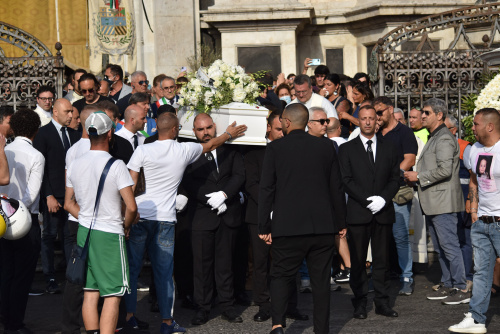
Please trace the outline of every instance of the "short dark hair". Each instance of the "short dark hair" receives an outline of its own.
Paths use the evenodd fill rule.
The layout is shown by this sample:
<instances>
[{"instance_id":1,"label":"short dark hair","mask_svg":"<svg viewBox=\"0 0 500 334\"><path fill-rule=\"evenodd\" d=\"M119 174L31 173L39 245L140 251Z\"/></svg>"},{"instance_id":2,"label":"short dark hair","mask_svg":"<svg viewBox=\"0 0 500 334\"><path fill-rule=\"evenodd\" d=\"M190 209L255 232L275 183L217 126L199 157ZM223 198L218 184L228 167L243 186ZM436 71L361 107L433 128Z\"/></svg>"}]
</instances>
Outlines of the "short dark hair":
<instances>
[{"instance_id":1,"label":"short dark hair","mask_svg":"<svg viewBox=\"0 0 500 334\"><path fill-rule=\"evenodd\" d=\"M14 109L10 106L1 106L0 109L0 124L2 124L5 118L6 118L13 115L14 113Z\"/></svg>"},{"instance_id":2,"label":"short dark hair","mask_svg":"<svg viewBox=\"0 0 500 334\"><path fill-rule=\"evenodd\" d=\"M55 89L51 86L45 85L43 85L39 87L36 93L37 98L41 94L45 92L49 92L53 94L54 98L56 94L55 91Z\"/></svg>"},{"instance_id":3,"label":"short dark hair","mask_svg":"<svg viewBox=\"0 0 500 334\"><path fill-rule=\"evenodd\" d=\"M132 94L129 100L129 105L138 104L136 103L143 102L149 102L150 100L149 96L147 93L143 93L140 92Z\"/></svg>"},{"instance_id":4,"label":"short dark hair","mask_svg":"<svg viewBox=\"0 0 500 334\"><path fill-rule=\"evenodd\" d=\"M374 99L374 95L370 88L365 84L362 82L357 82L353 87L353 89L355 89L365 97L365 100L372 100Z\"/></svg>"},{"instance_id":5,"label":"short dark hair","mask_svg":"<svg viewBox=\"0 0 500 334\"><path fill-rule=\"evenodd\" d=\"M93 80L95 84L95 86L97 89L100 85L100 83L96 76L91 73L85 73L79 78L78 83L80 84L84 81L89 80Z\"/></svg>"},{"instance_id":6,"label":"short dark hair","mask_svg":"<svg viewBox=\"0 0 500 334\"><path fill-rule=\"evenodd\" d=\"M310 87L312 86L310 77L304 74L299 74L301 75L297 75L294 80L294 85L302 85L306 83L308 84L308 87Z\"/></svg>"},{"instance_id":7,"label":"short dark hair","mask_svg":"<svg viewBox=\"0 0 500 334\"><path fill-rule=\"evenodd\" d=\"M287 79L291 79L289 78L294 77L297 76L293 73L290 73L287 77Z\"/></svg>"},{"instance_id":8,"label":"short dark hair","mask_svg":"<svg viewBox=\"0 0 500 334\"><path fill-rule=\"evenodd\" d=\"M394 107L394 104L390 98L386 96L379 96L373 100L372 105L374 106L378 104L385 104L383 105Z\"/></svg>"},{"instance_id":9,"label":"short dark hair","mask_svg":"<svg viewBox=\"0 0 500 334\"><path fill-rule=\"evenodd\" d=\"M340 84L340 79L339 75L334 73L329 73L325 78L325 80L329 80L331 82L336 85Z\"/></svg>"},{"instance_id":10,"label":"short dark hair","mask_svg":"<svg viewBox=\"0 0 500 334\"><path fill-rule=\"evenodd\" d=\"M119 118L120 116L120 114L118 106L113 102L109 100L104 100L94 104L101 110L108 110L112 112L114 118Z\"/></svg>"},{"instance_id":11,"label":"short dark hair","mask_svg":"<svg viewBox=\"0 0 500 334\"><path fill-rule=\"evenodd\" d=\"M330 74L330 71L328 67L324 65L320 65L315 68L314 73L316 75L326 75Z\"/></svg>"},{"instance_id":12,"label":"short dark hair","mask_svg":"<svg viewBox=\"0 0 500 334\"><path fill-rule=\"evenodd\" d=\"M21 108L11 116L10 122L10 126L15 136L20 136L28 138L32 138L37 132L41 124L40 116L36 112L26 108Z\"/></svg>"},{"instance_id":13,"label":"short dark hair","mask_svg":"<svg viewBox=\"0 0 500 334\"><path fill-rule=\"evenodd\" d=\"M76 73L80 73L85 74L88 72L84 69L78 68L80 69L75 70L71 75L72 79L75 79Z\"/></svg>"},{"instance_id":14,"label":"short dark hair","mask_svg":"<svg viewBox=\"0 0 500 334\"><path fill-rule=\"evenodd\" d=\"M123 80L123 70L121 67L121 66L114 64L108 64L106 67L107 70L109 68L112 74L118 76L119 76L120 80Z\"/></svg>"},{"instance_id":15,"label":"short dark hair","mask_svg":"<svg viewBox=\"0 0 500 334\"><path fill-rule=\"evenodd\" d=\"M272 111L269 115L267 119L267 124L271 125L275 118L280 117L281 117L281 112L277 111Z\"/></svg>"},{"instance_id":16,"label":"short dark hair","mask_svg":"<svg viewBox=\"0 0 500 334\"><path fill-rule=\"evenodd\" d=\"M153 87L161 86L161 83L164 78L167 77L165 74L160 74L156 76L155 76L153 80Z\"/></svg>"},{"instance_id":17,"label":"short dark hair","mask_svg":"<svg viewBox=\"0 0 500 334\"><path fill-rule=\"evenodd\" d=\"M173 106L166 104L164 104L159 107L157 111L157 117L158 117L162 114L166 112L174 113L175 115L176 111L175 108Z\"/></svg>"},{"instance_id":18,"label":"short dark hair","mask_svg":"<svg viewBox=\"0 0 500 334\"><path fill-rule=\"evenodd\" d=\"M177 84L184 83L188 83L189 81L189 79L187 77L183 76L178 78L177 78L176 82Z\"/></svg>"},{"instance_id":19,"label":"short dark hair","mask_svg":"<svg viewBox=\"0 0 500 334\"><path fill-rule=\"evenodd\" d=\"M289 94L291 95L291 90L289 85L285 83L283 83L281 84L275 88L275 92L277 96L278 95L280 90L283 89L287 89Z\"/></svg>"}]
</instances>

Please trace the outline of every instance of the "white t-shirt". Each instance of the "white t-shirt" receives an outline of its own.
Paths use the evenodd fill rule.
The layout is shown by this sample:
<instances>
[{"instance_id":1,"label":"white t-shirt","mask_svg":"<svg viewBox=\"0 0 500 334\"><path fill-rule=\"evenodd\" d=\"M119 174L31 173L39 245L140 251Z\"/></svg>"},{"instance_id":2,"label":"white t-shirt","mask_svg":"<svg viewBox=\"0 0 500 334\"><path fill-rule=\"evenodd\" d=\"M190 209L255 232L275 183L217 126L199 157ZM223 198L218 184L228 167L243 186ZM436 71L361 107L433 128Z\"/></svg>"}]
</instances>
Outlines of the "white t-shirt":
<instances>
[{"instance_id":1,"label":"white t-shirt","mask_svg":"<svg viewBox=\"0 0 500 334\"><path fill-rule=\"evenodd\" d=\"M90 151L90 140L87 138L81 138L81 139L71 146L69 150L67 151L65 161L66 166L65 169L67 170L70 165L76 158L80 157L89 151ZM78 222L77 218L73 217L69 212L68 215L68 219L73 221Z\"/></svg>"},{"instance_id":2,"label":"white t-shirt","mask_svg":"<svg viewBox=\"0 0 500 334\"><path fill-rule=\"evenodd\" d=\"M316 107L323 108L323 109L327 115L328 119L334 117L338 119L338 115L335 108L331 102L327 99L320 95L313 92L311 98L305 103L303 103L296 98L290 103L300 103L304 105L309 109L312 107Z\"/></svg>"},{"instance_id":3,"label":"white t-shirt","mask_svg":"<svg viewBox=\"0 0 500 334\"><path fill-rule=\"evenodd\" d=\"M479 217L483 215L494 216L500 216L500 143L498 142L492 147L486 148L478 142L472 146L469 156L469 165L473 173L476 174L478 185L479 202L478 213Z\"/></svg>"},{"instance_id":4,"label":"white t-shirt","mask_svg":"<svg viewBox=\"0 0 500 334\"><path fill-rule=\"evenodd\" d=\"M143 166L146 186L145 193L137 197L136 200L141 218L152 220L175 222L176 218L175 203L178 187L181 181L186 167L197 160L201 155L203 151L202 145L197 143L179 143L174 140L161 140L149 144L138 146L126 167L138 173Z\"/></svg>"},{"instance_id":5,"label":"white t-shirt","mask_svg":"<svg viewBox=\"0 0 500 334\"><path fill-rule=\"evenodd\" d=\"M92 150L74 160L69 166L66 175L66 186L74 189L76 202L80 205L78 220L81 225L89 228L93 217L95 202L99 181L104 168L111 156L108 152L103 151ZM114 162L109 171L102 192L98 212L93 228L101 231L123 235L124 232L123 227L121 209L121 196L119 191L123 188L134 185L129 172L123 161L118 160Z\"/></svg>"}]
</instances>

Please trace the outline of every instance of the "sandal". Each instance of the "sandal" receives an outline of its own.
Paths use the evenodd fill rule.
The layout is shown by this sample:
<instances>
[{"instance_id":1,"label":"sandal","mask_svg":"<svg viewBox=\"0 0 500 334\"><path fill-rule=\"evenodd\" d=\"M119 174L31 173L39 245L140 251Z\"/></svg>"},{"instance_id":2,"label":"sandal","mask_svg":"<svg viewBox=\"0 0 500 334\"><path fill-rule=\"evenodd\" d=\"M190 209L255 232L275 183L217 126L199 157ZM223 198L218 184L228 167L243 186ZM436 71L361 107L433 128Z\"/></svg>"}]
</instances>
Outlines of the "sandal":
<instances>
[{"instance_id":1,"label":"sandal","mask_svg":"<svg viewBox=\"0 0 500 334\"><path fill-rule=\"evenodd\" d=\"M493 283L491 289L492 289L491 293L491 297L495 297L500 296L500 286L498 286L494 284ZM495 290L495 292L492 291Z\"/></svg>"}]
</instances>

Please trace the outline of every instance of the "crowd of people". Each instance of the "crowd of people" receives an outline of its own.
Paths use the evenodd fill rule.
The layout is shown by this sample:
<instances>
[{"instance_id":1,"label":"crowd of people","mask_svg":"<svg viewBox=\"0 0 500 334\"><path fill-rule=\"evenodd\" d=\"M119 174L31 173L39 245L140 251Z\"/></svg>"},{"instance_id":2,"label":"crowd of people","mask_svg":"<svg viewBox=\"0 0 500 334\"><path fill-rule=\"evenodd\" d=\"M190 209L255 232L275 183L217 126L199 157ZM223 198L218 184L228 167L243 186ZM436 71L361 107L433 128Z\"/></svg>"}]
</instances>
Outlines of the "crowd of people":
<instances>
[{"instance_id":1,"label":"crowd of people","mask_svg":"<svg viewBox=\"0 0 500 334\"><path fill-rule=\"evenodd\" d=\"M337 291L347 282L353 291L353 319L367 319L368 292L374 291L375 313L392 318L400 315L388 301L392 274L400 279L399 296L411 296L414 288L412 266L414 261L409 237L411 212L418 209L426 218L414 225L425 236L427 228L439 257L442 278L426 298L448 305L469 303L470 311L462 322L448 328L451 332L484 333L489 299L500 290L500 206L499 162L500 112L484 108L476 113L473 130L478 143L472 144L456 137L459 125L443 100L432 98L405 114L386 96L374 97L368 75L359 72L352 78L330 72L324 64L315 67L313 76L308 76L311 58L305 60L302 74L264 75L259 81L263 93L255 101L269 109L265 147L222 145L227 141L243 135L247 126L233 124L218 130L210 114L197 114L192 124L196 141L179 138L179 90L188 80L183 72L176 78L161 73L150 82L142 70L131 74L127 85L121 66L108 64L101 79L79 68L72 74L64 96L57 99L53 87L39 86L36 110L0 107L0 193L24 202L32 217L31 231L19 240L0 239L0 310L5 333L33 333L22 323L37 263L41 254L47 294L64 293L62 333L80 333L80 315L87 333L114 333L116 329L146 330L150 325L137 316L137 293L145 259L151 261L152 281L147 282L152 300L151 311L161 313L161 334L187 332L174 318L174 299L182 299L181 306L194 309L191 325L204 326L217 300L223 319L235 324L243 321L234 304L251 305L245 286L251 271L253 303L260 308L252 320L262 322L272 319L271 334L284 333L286 319L309 320L299 309L296 294L312 292L314 303L314 333L329 333L330 291ZM54 257L56 240L60 241L67 262L78 247L88 247L85 285L67 281L62 289L58 281ZM99 299L105 299L98 313Z\"/></svg>"}]
</instances>

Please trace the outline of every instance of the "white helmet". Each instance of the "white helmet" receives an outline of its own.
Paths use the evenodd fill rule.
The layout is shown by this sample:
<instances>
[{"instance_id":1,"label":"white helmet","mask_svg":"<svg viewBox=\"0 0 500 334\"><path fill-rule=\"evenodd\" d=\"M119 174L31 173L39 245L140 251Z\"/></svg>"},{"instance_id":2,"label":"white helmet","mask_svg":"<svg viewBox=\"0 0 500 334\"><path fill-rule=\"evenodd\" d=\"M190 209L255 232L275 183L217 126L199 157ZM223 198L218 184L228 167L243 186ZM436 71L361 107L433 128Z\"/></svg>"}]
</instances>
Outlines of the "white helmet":
<instances>
[{"instance_id":1,"label":"white helmet","mask_svg":"<svg viewBox=\"0 0 500 334\"><path fill-rule=\"evenodd\" d=\"M25 236L29 231L31 227L32 222L30 212L26 207L21 201L3 196L1 196L0 199L2 209L5 214L8 218L7 227L6 231L3 237L9 240L16 240L21 238Z\"/></svg>"}]
</instances>

